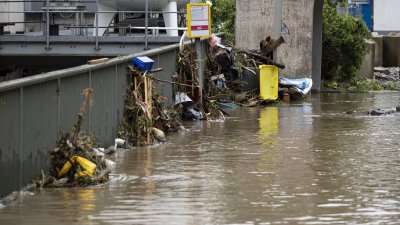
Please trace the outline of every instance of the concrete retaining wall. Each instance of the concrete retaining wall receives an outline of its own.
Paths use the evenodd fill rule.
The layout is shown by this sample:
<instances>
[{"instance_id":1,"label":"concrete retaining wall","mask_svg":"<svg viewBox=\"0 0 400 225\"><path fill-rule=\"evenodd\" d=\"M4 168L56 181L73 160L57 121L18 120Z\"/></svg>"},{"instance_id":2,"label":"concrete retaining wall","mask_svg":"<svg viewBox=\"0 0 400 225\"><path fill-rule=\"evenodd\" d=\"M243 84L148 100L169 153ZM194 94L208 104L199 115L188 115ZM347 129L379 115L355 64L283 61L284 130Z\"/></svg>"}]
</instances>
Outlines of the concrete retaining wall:
<instances>
[{"instance_id":1,"label":"concrete retaining wall","mask_svg":"<svg viewBox=\"0 0 400 225\"><path fill-rule=\"evenodd\" d=\"M396 36L395 37L389 36L384 36L383 39L383 46L382 50L383 56L382 66L387 67L400 67L400 37Z\"/></svg>"},{"instance_id":2,"label":"concrete retaining wall","mask_svg":"<svg viewBox=\"0 0 400 225\"><path fill-rule=\"evenodd\" d=\"M375 36L377 37L372 37L372 39L375 43L375 48L374 65L375 67L382 66L383 56L383 51L382 53L383 47L383 36Z\"/></svg>"}]
</instances>

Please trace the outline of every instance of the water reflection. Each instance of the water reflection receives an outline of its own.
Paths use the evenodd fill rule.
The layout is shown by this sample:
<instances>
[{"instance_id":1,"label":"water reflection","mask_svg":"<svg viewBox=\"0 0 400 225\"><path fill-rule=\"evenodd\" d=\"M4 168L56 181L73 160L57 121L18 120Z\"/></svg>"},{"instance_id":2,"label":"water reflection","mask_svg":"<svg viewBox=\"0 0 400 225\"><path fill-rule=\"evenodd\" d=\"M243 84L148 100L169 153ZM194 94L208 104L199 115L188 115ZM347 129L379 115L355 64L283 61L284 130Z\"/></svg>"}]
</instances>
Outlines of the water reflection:
<instances>
[{"instance_id":1,"label":"water reflection","mask_svg":"<svg viewBox=\"0 0 400 225\"><path fill-rule=\"evenodd\" d=\"M278 108L276 107L266 107L261 109L260 108L260 113L258 121L259 121L259 129L258 133L260 134L259 137L258 137L262 145L268 146L274 145L274 142L276 142L276 137L278 132L279 126L279 115Z\"/></svg>"},{"instance_id":2,"label":"water reflection","mask_svg":"<svg viewBox=\"0 0 400 225\"><path fill-rule=\"evenodd\" d=\"M258 171L254 172L259 175L269 173L273 174L273 170L276 165L277 160L275 159L280 157L280 149L278 145L278 141L277 137L279 129L279 114L278 107L266 107L261 109L260 108L259 120L258 118L259 124L259 129L257 138L261 144L262 150L261 160L259 162L258 167Z\"/></svg>"}]
</instances>

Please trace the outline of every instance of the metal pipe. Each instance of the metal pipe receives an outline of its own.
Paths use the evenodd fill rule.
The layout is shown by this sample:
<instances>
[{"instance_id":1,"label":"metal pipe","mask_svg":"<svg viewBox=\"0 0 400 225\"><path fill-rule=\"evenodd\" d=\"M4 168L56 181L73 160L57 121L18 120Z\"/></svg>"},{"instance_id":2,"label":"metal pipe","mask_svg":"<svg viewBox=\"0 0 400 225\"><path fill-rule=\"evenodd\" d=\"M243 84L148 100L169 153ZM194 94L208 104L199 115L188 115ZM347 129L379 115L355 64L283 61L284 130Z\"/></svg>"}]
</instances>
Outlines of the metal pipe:
<instances>
[{"instance_id":1,"label":"metal pipe","mask_svg":"<svg viewBox=\"0 0 400 225\"><path fill-rule=\"evenodd\" d=\"M19 120L20 124L19 129L19 153L20 157L19 162L19 188L21 189L23 186L22 182L23 160L23 136L24 131L23 133L24 128L23 124L24 112L24 88L23 86L19 87L20 99L20 109Z\"/></svg>"},{"instance_id":2,"label":"metal pipe","mask_svg":"<svg viewBox=\"0 0 400 225\"><path fill-rule=\"evenodd\" d=\"M96 0L96 16L95 14L96 20L96 26L95 31L96 29L95 33L96 31L95 40L95 49L98 50L99 48L98 33L98 23L99 19L98 6L99 2L98 1L100 0Z\"/></svg>"},{"instance_id":3,"label":"metal pipe","mask_svg":"<svg viewBox=\"0 0 400 225\"><path fill-rule=\"evenodd\" d=\"M79 13L75 13L75 24L76 26L80 26L80 24ZM78 35L79 37L80 33L80 30L76 30L74 31L75 35Z\"/></svg>"},{"instance_id":4,"label":"metal pipe","mask_svg":"<svg viewBox=\"0 0 400 225\"><path fill-rule=\"evenodd\" d=\"M50 23L49 25L50 21L49 23L50 18L49 11L49 0L47 0L46 5L47 3L46 8L46 48L44 49L49 50L50 50L49 35L49 31Z\"/></svg>"},{"instance_id":5,"label":"metal pipe","mask_svg":"<svg viewBox=\"0 0 400 225\"><path fill-rule=\"evenodd\" d=\"M187 31L187 28L185 27L146 27L148 28L144 27L140 27L130 26L130 28L135 29L148 29L152 30L150 29L161 30L182 30Z\"/></svg>"},{"instance_id":6,"label":"metal pipe","mask_svg":"<svg viewBox=\"0 0 400 225\"><path fill-rule=\"evenodd\" d=\"M145 28L147 27L125 26L110 26L112 27L106 26L98 26L98 28L121 28L142 29L146 29L163 30L180 30L187 31L187 28L185 27L149 27ZM93 28L93 26L65 26L67 29L72 28Z\"/></svg>"},{"instance_id":7,"label":"metal pipe","mask_svg":"<svg viewBox=\"0 0 400 225\"><path fill-rule=\"evenodd\" d=\"M145 3L145 46L144 50L148 50L149 49L148 46L148 0L146 0Z\"/></svg>"},{"instance_id":8,"label":"metal pipe","mask_svg":"<svg viewBox=\"0 0 400 225\"><path fill-rule=\"evenodd\" d=\"M184 46L184 40L187 35L187 31L185 31L182 36L180 40L179 47L179 51L182 52L183 52Z\"/></svg>"},{"instance_id":9,"label":"metal pipe","mask_svg":"<svg viewBox=\"0 0 400 225\"><path fill-rule=\"evenodd\" d=\"M200 38L195 38L195 47L197 55L197 73L199 80L200 91L198 92L200 93L199 106L201 108L203 107L202 94L202 93L204 86L204 77L203 64L202 45ZM193 83L195 81L192 81L192 85Z\"/></svg>"}]
</instances>

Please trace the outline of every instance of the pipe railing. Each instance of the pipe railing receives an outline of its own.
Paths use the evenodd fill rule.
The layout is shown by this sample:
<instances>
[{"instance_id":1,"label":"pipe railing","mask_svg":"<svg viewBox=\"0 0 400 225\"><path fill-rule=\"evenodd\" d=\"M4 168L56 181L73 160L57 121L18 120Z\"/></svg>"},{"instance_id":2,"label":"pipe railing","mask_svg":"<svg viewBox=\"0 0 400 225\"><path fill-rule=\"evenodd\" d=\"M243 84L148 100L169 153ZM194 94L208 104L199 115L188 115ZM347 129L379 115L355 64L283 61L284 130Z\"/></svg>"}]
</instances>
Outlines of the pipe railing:
<instances>
[{"instance_id":1,"label":"pipe railing","mask_svg":"<svg viewBox=\"0 0 400 225\"><path fill-rule=\"evenodd\" d=\"M46 36L46 50L51 50L50 41L50 13L73 13L94 14L96 19L94 26L67 26L67 29L72 28L90 28L95 29L95 49L98 50L100 49L99 42L99 37L98 28L107 28L107 30L111 28L134 29L145 30L145 45L144 49L148 51L148 30L187 30L187 28L181 27L148 27L148 14L163 14L167 13L182 14L187 14L186 12L164 11L154 11L148 9L148 0L146 0L145 10L114 10L99 11L98 8L99 0L80 1L78 0L66 1L72 3L96 3L95 10L75 10L71 9L59 10L60 9L52 10L50 4L51 3L57 3L61 1L39 0L18 0L6 1L2 0L0 3L7 3L30 2L39 2L46 3L46 7L45 10L37 11L0 11L0 13L6 14L23 13L41 13L46 15L46 21L44 21L46 27L44 35ZM145 13L145 27L135 27L129 26L125 27L121 26L122 27L115 26L111 27L109 26L105 27L99 26L98 21L99 14L104 13ZM43 23L43 21L39 21L38 23Z\"/></svg>"}]
</instances>

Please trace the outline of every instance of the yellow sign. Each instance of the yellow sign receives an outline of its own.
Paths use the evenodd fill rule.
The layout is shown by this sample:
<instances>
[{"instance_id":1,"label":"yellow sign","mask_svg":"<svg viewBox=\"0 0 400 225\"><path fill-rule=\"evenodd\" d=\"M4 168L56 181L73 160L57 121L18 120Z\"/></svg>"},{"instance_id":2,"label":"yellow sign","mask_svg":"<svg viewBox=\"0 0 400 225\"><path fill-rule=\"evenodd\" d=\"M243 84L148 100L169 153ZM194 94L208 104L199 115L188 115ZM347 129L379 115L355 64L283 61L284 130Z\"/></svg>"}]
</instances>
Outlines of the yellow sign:
<instances>
[{"instance_id":1,"label":"yellow sign","mask_svg":"<svg viewBox=\"0 0 400 225\"><path fill-rule=\"evenodd\" d=\"M205 3L203 4L187 4L187 9L188 31L188 37L191 38L207 38L211 37L212 32L211 27L211 18L210 5Z\"/></svg>"}]
</instances>

